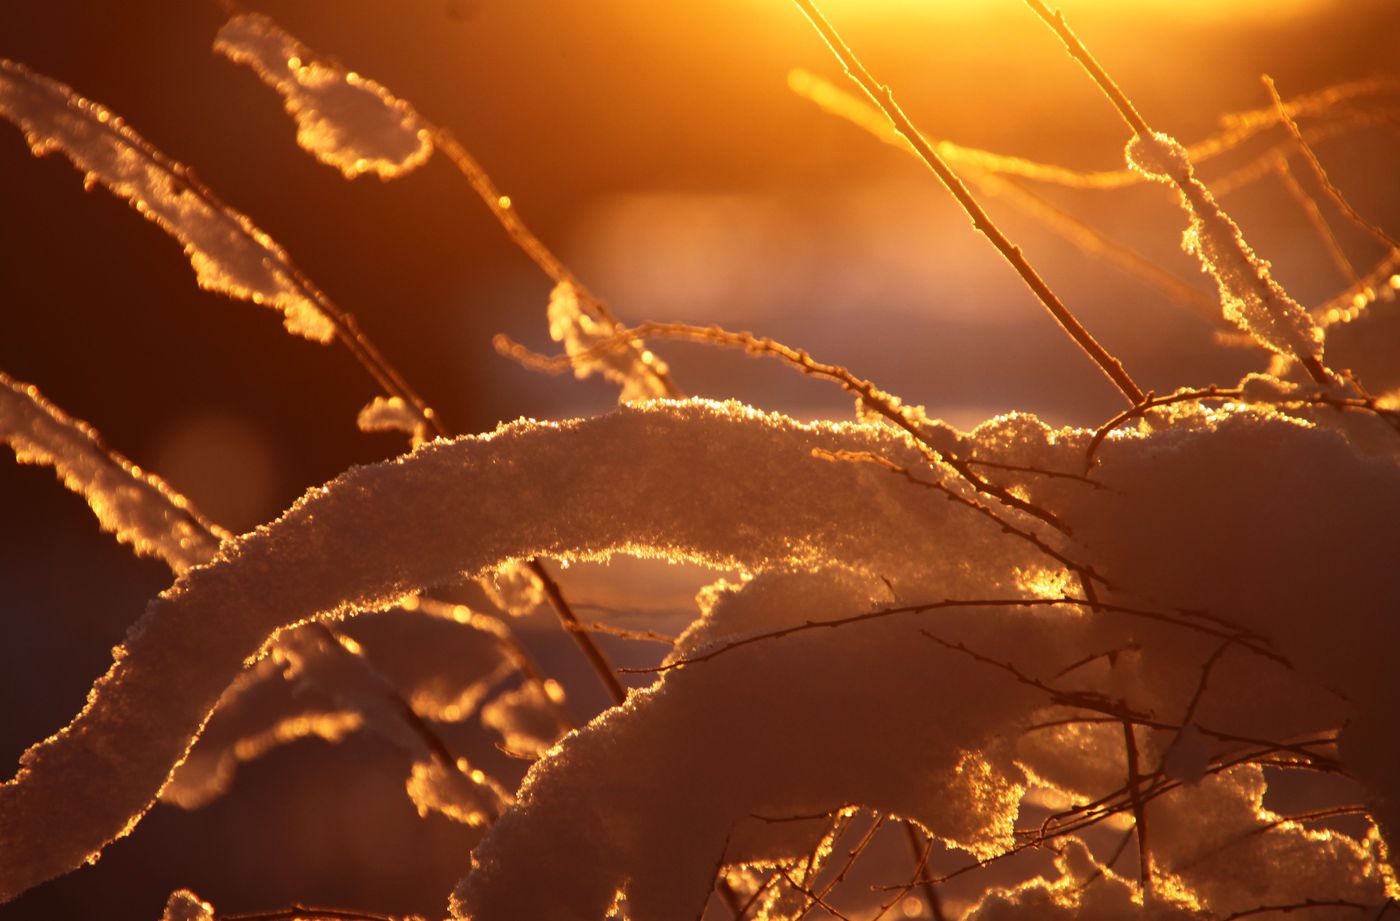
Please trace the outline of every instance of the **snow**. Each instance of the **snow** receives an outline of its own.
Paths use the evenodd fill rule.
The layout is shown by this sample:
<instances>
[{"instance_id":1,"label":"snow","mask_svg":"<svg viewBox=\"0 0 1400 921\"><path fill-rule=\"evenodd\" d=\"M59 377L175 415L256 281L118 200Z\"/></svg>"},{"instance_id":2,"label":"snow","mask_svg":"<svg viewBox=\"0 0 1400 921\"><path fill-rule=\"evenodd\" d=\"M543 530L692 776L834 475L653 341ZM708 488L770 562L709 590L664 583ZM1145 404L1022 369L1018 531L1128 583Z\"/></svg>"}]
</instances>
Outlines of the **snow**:
<instances>
[{"instance_id":1,"label":"snow","mask_svg":"<svg viewBox=\"0 0 1400 921\"><path fill-rule=\"evenodd\" d=\"M102 184L180 243L195 270L199 286L241 300L248 300L280 310L287 330L315 341L329 342L336 328L317 302L319 296L303 279L280 247L241 213L222 203L196 180L184 165L167 159L110 110L77 94L73 89L6 59L0 59L0 114L20 127L36 157L60 150L84 176L86 186Z\"/></svg>"},{"instance_id":2,"label":"snow","mask_svg":"<svg viewBox=\"0 0 1400 921\"><path fill-rule=\"evenodd\" d=\"M103 528L140 555L158 557L179 573L214 556L219 540L230 535L206 523L186 500L161 480L108 449L92 427L70 417L45 399L35 386L17 382L0 371L0 440L13 449L17 462L52 467L68 489L83 495Z\"/></svg>"},{"instance_id":3,"label":"snow","mask_svg":"<svg viewBox=\"0 0 1400 921\"><path fill-rule=\"evenodd\" d=\"M287 112L297 121L297 142L320 161L335 168L351 179L370 172L386 180L408 173L426 161L433 151L430 133L413 108L376 82L316 57L315 53L263 14L245 13L234 16L220 29L213 48L231 60L251 67L263 82L282 95Z\"/></svg>"},{"instance_id":4,"label":"snow","mask_svg":"<svg viewBox=\"0 0 1400 921\"><path fill-rule=\"evenodd\" d=\"M617 331L614 324L595 317L583 308L577 290L566 280L557 284L551 293L547 309L550 337L562 344L573 365L575 376L581 380L596 373L620 387L619 402L626 402L667 397L664 383L667 366L639 340L624 342L609 342Z\"/></svg>"},{"instance_id":5,"label":"snow","mask_svg":"<svg viewBox=\"0 0 1400 921\"><path fill-rule=\"evenodd\" d=\"M1294 300L1272 276L1269 263L1259 257L1245 240L1238 226L1220 206L1207 187L1196 178L1188 151L1172 138L1160 132L1153 136L1135 135L1125 150L1129 166L1156 181L1175 185L1180 194L1180 204L1191 220L1182 240L1183 250L1199 258L1202 270L1211 275L1217 285L1224 316L1262 344L1280 354L1303 360L1322 361L1323 333L1306 310Z\"/></svg>"},{"instance_id":6,"label":"snow","mask_svg":"<svg viewBox=\"0 0 1400 921\"><path fill-rule=\"evenodd\" d=\"M624 553L696 561L745 574L702 593L702 618L683 636L656 683L549 748L478 848L453 904L460 918L602 918L622 889L635 919L692 917L705 902L717 866L810 850L813 833L730 836L747 816L834 813L853 803L914 821L943 843L983 858L1009 847L1024 793L1033 786L1068 803L1123 786L1122 733L1114 724L1029 728L1087 705L1155 715L1165 729L1139 728L1145 772L1190 743L1196 768L1165 773L1176 792L1153 800L1155 812L1214 783L1227 759L1251 748L1239 738L1294 740L1296 758L1336 757L1330 734L1345 725L1339 753L1360 781L1382 829L1393 826L1397 771L1388 730L1397 692L1387 676L1400 600L1387 565L1398 549L1390 527L1400 509L1400 479L1393 459L1357 450L1340 430L1265 407L1179 405L1101 445L1092 482L995 467L1001 482L1062 518L1071 537L1008 506L997 511L1012 529L876 464L823 459L872 451L915 470L924 456L888 425L799 423L737 404L692 401L639 404L593 420L505 425L492 434L431 443L395 461L354 469L308 494L276 522L227 543L212 565L193 569L148 609L75 722L25 755L23 772L0 791L0 845L22 857L0 873L6 893L73 866L138 820L227 684L281 631L308 620L388 607L411 591L538 554L571 561ZM1091 434L1013 414L964 435L926 423L977 460L1054 471L1080 470ZM418 803L482 822L495 811L463 774L422 761L410 786ZM1348 891L1376 895L1383 873L1370 844L1294 837L1290 849L1334 855ZM1070 587L1051 557L1028 533L1060 555L1090 558L1107 579L1098 613L1055 596ZM986 902L980 912L1075 901L1048 882ZM1109 878L1082 897L1119 911L1132 886ZM501 700L487 720L512 739L519 695ZM1203 905L1221 897L1187 877L1177 884ZM48 830L41 844L14 848L40 825ZM73 797L102 776L104 796ZM918 701L919 721L891 701Z\"/></svg>"}]
</instances>

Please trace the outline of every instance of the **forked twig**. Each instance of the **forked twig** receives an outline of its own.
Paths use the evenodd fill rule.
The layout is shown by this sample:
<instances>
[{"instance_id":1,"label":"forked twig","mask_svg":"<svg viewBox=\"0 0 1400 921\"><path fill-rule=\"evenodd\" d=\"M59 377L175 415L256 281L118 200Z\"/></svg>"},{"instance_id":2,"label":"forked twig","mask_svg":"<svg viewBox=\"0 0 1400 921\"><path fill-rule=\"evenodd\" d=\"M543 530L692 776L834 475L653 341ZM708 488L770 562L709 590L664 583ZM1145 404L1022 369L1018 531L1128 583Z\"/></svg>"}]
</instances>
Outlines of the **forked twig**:
<instances>
[{"instance_id":1,"label":"forked twig","mask_svg":"<svg viewBox=\"0 0 1400 921\"><path fill-rule=\"evenodd\" d=\"M863 622L961 607L980 608L1007 608L1076 607L1163 623L1206 635L1232 640L1241 647L1287 668L1293 667L1289 660L1267 648L1243 631L1230 632L1197 620L1204 619L1199 612L1183 612L1178 616L1150 610L1067 596L1060 598L947 599L919 604L880 608L858 614L827 619L816 619L743 637L690 656L679 658L659 666L618 669L623 673L656 674L707 661L755 643L779 639L810 630L832 629Z\"/></svg>"},{"instance_id":2,"label":"forked twig","mask_svg":"<svg viewBox=\"0 0 1400 921\"><path fill-rule=\"evenodd\" d=\"M994 523L1001 531L1022 539L1050 558L1077 573L1083 573L1086 579L1096 580L1107 587L1112 587L1106 578L1094 571L1091 566L1077 562L1065 556L1034 533L1009 522L983 503L960 494L943 482L918 477L906 467L876 453L864 451L832 451L824 449L813 449L813 456L833 461L842 461L870 463L899 475L912 484L939 492L949 500L971 510Z\"/></svg>"},{"instance_id":3,"label":"forked twig","mask_svg":"<svg viewBox=\"0 0 1400 921\"><path fill-rule=\"evenodd\" d=\"M1226 245L1238 259L1248 263L1255 274L1252 285L1261 306L1277 324L1281 339L1298 362L1319 386L1331 387L1339 380L1322 362L1321 353L1293 323L1305 314L1267 274L1266 270L1240 236L1236 226L1220 208L1204 185L1195 177L1188 154L1177 145L1176 152L1186 159L1182 169L1167 168L1165 178L1176 186L1197 227L1205 226L1207 219L1218 226L1217 233L1231 238ZM1137 137L1150 146L1161 145L1166 138L1155 133L1130 100L1069 27L1060 11L1053 11L1041 0L1026 0L1029 6L1060 38L1070 55L1078 61ZM1219 271L1202 248L1203 265L1214 273ZM1132 402L1141 403L1144 397L1140 396Z\"/></svg>"},{"instance_id":4,"label":"forked twig","mask_svg":"<svg viewBox=\"0 0 1400 921\"><path fill-rule=\"evenodd\" d=\"M1100 345L1028 262L1021 250L996 225L960 179L927 141L895 101L890 89L875 79L811 0L793 0L808 18L841 63L847 74L866 92L960 204L978 231L988 238L1065 331L1123 394L1131 405L1143 400L1143 391L1133 382L1121 362Z\"/></svg>"},{"instance_id":5,"label":"forked twig","mask_svg":"<svg viewBox=\"0 0 1400 921\"><path fill-rule=\"evenodd\" d=\"M1347 908L1366 911L1374 906L1346 900L1320 900L1308 899L1302 902L1271 905L1263 905L1249 909L1235 912L1225 917L1222 921L1233 921L1237 919L1270 913L1287 914L1295 912L1325 908Z\"/></svg>"}]
</instances>

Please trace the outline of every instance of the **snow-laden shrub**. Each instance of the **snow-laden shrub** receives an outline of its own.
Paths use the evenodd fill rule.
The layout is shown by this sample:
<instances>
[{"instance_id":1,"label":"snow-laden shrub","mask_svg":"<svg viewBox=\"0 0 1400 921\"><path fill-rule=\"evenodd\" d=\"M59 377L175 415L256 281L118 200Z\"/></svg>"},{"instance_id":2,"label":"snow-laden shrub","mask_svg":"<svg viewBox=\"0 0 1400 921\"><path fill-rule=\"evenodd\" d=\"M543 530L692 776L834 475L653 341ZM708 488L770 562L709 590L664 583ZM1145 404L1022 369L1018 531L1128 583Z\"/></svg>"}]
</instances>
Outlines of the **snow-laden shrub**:
<instances>
[{"instance_id":1,"label":"snow-laden shrub","mask_svg":"<svg viewBox=\"0 0 1400 921\"><path fill-rule=\"evenodd\" d=\"M1341 104L1343 90L1283 104L1191 149L1149 128L1057 16L1032 0L1134 128L1125 172L1083 174L925 139L807 0L797 0L880 111L806 74L793 88L913 151L944 181L1054 316L1131 403L1100 428L1052 427L1027 414L1009 414L962 433L843 369L751 334L659 323L627 329L533 236L461 145L379 84L324 60L261 14L235 14L215 45L282 95L303 148L346 175L400 176L442 150L556 285L547 310L558 359L500 346L530 364L613 380L625 405L599 418L505 424L492 433L452 437L399 373L269 237L103 107L9 60L0 67L0 113L20 126L37 154L56 149L183 244L202 286L279 309L289 330L318 341L342 340L386 391L359 415L362 429L409 434L414 450L394 460L348 470L255 531L234 537L24 383L0 380L0 434L21 461L51 465L118 539L167 562L177 579L138 618L73 722L29 749L0 793L0 897L7 899L96 858L159 801L192 809L229 791L240 763L296 738L376 731L404 750L413 804L486 829L449 904L453 916L477 921L699 918L716 890L732 917L780 918L903 910L974 919L1232 918L1274 909L1340 917L1385 910L1399 895L1389 848L1400 834L1400 683L1393 677L1400 596L1392 565L1400 548L1400 413L1366 381L1394 382L1398 350L1372 348L1356 375L1328 366L1334 327L1343 352L1352 347L1335 305L1312 314L1285 292L1192 166L1280 124L1312 155L1292 118ZM1229 387L1146 395L1076 320L979 206L950 163L987 191L1011 176L1092 186L1151 179L1175 186L1188 221L1185 244L1217 284L1222 315L1276 356L1274 372ZM698 596L698 616L654 668L651 685L626 695L541 560L604 560L617 554L688 561L725 574ZM806 423L737 403L683 397L646 340L671 337L745 348L846 388L858 399L855 420ZM503 618L423 594L462 577L479 578L507 616L549 603L599 668L617 702L583 726L571 726L557 683L539 672ZM432 727L477 715L508 749L534 762L514 792L451 752ZM1302 772L1347 777L1361 801L1314 814L1278 815L1264 805L1271 775ZM832 895L880 828L904 823L912 853L884 890ZM996 875L944 905L940 885L1036 850L1053 855L1037 874ZM1366 297L1352 294L1347 321L1392 323L1393 249ZM1073 240L1156 278L1094 232L1030 208ZM397 656L375 633L381 610L405 622L412 654ZM171 896L165 917L214 919L214 908L184 889ZM930 870L934 846L967 857L959 871Z\"/></svg>"}]
</instances>

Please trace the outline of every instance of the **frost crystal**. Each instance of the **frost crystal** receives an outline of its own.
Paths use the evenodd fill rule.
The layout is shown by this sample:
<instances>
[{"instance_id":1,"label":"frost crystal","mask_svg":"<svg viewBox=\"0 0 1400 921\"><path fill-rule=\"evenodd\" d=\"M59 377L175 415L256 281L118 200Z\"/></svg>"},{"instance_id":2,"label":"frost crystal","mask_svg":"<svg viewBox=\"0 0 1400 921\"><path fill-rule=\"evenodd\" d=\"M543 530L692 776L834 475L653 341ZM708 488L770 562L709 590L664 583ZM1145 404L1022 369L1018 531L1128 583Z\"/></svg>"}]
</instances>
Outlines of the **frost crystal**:
<instances>
[{"instance_id":1,"label":"frost crystal","mask_svg":"<svg viewBox=\"0 0 1400 921\"><path fill-rule=\"evenodd\" d=\"M70 88L8 60L0 59L0 114L21 127L35 156L61 150L85 176L86 185L101 183L182 244L203 288L280 310L289 331L323 343L335 336L335 325L316 303L319 296L291 265L285 252L243 214L223 204L198 182L184 165L168 160L109 110L78 95Z\"/></svg>"},{"instance_id":2,"label":"frost crystal","mask_svg":"<svg viewBox=\"0 0 1400 921\"><path fill-rule=\"evenodd\" d=\"M261 13L236 14L220 29L213 48L235 62L249 65L263 81L283 96L287 112L297 121L297 142L320 161L338 169L349 179L371 171L384 180L401 176L425 162L433 151L430 133L413 108L376 82L319 59L316 54Z\"/></svg>"}]
</instances>

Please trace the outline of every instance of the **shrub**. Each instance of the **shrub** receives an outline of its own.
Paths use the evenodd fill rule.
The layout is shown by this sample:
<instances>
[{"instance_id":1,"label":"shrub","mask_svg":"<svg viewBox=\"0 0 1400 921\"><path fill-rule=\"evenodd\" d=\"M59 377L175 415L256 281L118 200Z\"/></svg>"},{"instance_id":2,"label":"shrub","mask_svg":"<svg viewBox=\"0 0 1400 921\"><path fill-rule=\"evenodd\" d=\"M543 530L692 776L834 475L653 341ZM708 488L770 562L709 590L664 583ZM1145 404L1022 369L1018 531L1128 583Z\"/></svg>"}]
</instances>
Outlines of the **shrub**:
<instances>
[{"instance_id":1,"label":"shrub","mask_svg":"<svg viewBox=\"0 0 1400 921\"><path fill-rule=\"evenodd\" d=\"M101 105L15 62L0 63L0 108L40 154L56 151L181 243L202 287L278 310L289 333L345 347L382 392L358 414L361 430L405 435L414 449L400 458L349 469L266 524L237 537L24 383L0 381L0 433L21 461L52 466L119 540L168 564L177 580L147 607L69 726L29 749L0 795L0 895L7 899L96 858L159 802L193 809L231 792L239 765L296 738L374 732L404 750L413 805L484 831L449 908L456 918L651 919L733 917L873 916L1234 918L1271 911L1343 917L1384 915L1400 894L1388 848L1400 826L1393 664L1400 596L1391 568L1400 495L1394 346L1367 349L1393 325L1398 245L1330 180L1304 125L1393 118L1393 86L1379 80L1294 98L1231 118L1222 132L1189 148L1153 128L1056 12L1028 0L1128 125L1125 170L1089 174L930 140L809 1L796 0L868 102L806 72L793 72L792 89L914 154L943 184L1073 342L1121 395L1127 408L1098 427L1059 427L1013 412L963 433L841 366L753 333L658 321L628 328L544 245L460 141L380 84L314 52L263 15L232 11L214 47L280 93L304 149L347 176L399 177L441 154L460 172L513 240L552 281L548 330L564 354L546 357L501 336L496 348L533 369L600 376L618 387L621 408L593 418L508 423L485 435L456 436L362 329L265 232ZM1182 210L1183 245L1213 282L1225 336L1270 355L1269 369L1231 385L1147 392L1081 322L978 200L996 194L1075 243L1199 310L1202 294L1028 190L1026 180L1085 188L1161 183ZM1288 163L1302 162L1335 208L1373 238L1385 254L1328 303L1306 309L1251 247L1196 168L1270 131L1277 140L1231 175L1236 185L1278 170L1341 265L1349 259ZM725 574L698 594L698 616L629 693L551 566L620 555L693 563ZM668 339L741 349L847 391L857 402L854 421L803 422L738 403L684 397L653 344ZM517 636L512 617L546 606L579 645L614 704L576 727L560 689ZM473 718L531 766L516 790L455 750L440 727ZM1301 777L1304 795L1334 800L1284 814L1268 787ZM170 896L167 918L214 918L214 908L186 889ZM371 912L294 907L254 917L375 918ZM440 595L466 575L499 614ZM858 864L876 883L852 883Z\"/></svg>"}]
</instances>

